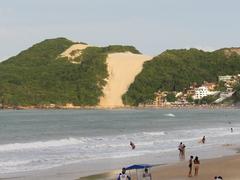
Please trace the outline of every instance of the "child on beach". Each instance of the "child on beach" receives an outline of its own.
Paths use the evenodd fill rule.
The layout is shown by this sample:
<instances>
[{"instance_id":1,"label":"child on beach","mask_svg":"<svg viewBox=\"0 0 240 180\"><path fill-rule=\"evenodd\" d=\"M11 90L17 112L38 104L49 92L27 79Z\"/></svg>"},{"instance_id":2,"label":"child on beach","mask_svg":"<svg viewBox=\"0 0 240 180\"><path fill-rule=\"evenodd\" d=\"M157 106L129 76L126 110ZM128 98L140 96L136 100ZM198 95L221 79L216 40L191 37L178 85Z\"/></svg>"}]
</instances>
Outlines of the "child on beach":
<instances>
[{"instance_id":1,"label":"child on beach","mask_svg":"<svg viewBox=\"0 0 240 180\"><path fill-rule=\"evenodd\" d=\"M194 176L198 176L199 169L200 163L199 158L198 160L198 156L196 156L194 160L194 167L195 173L194 171Z\"/></svg>"},{"instance_id":2,"label":"child on beach","mask_svg":"<svg viewBox=\"0 0 240 180\"><path fill-rule=\"evenodd\" d=\"M126 168L122 168L122 171L119 175L117 179L118 180L131 180L131 179L126 173Z\"/></svg>"},{"instance_id":3,"label":"child on beach","mask_svg":"<svg viewBox=\"0 0 240 180\"><path fill-rule=\"evenodd\" d=\"M189 165L188 164L189 170L188 177L192 177L192 170L193 160L193 156L190 156Z\"/></svg>"}]
</instances>

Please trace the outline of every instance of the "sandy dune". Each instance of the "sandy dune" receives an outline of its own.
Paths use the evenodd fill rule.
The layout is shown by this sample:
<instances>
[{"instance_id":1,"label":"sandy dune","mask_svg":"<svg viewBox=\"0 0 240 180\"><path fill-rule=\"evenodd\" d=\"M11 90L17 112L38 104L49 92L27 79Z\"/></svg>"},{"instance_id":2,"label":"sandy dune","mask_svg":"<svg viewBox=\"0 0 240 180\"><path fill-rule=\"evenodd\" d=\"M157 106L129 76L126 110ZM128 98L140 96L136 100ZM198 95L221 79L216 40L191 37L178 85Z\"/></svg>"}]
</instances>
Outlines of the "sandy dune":
<instances>
[{"instance_id":1,"label":"sandy dune","mask_svg":"<svg viewBox=\"0 0 240 180\"><path fill-rule=\"evenodd\" d=\"M75 58L80 56L82 52L82 50L87 49L85 48L89 47L89 45L81 44L75 44L71 46L66 50L62 53L61 52L60 57L68 57L69 60L74 60Z\"/></svg>"},{"instance_id":2,"label":"sandy dune","mask_svg":"<svg viewBox=\"0 0 240 180\"><path fill-rule=\"evenodd\" d=\"M101 98L100 102L100 106L103 107L113 108L114 107L123 107L122 98L121 100L122 95L126 92L129 86L134 80L136 75L140 73L144 62L149 60L153 58L152 57L143 55L133 54L129 52L125 52L127 53L117 53L109 54L107 60L108 67L108 71L109 75L107 84L104 89L104 97Z\"/></svg>"}]
</instances>

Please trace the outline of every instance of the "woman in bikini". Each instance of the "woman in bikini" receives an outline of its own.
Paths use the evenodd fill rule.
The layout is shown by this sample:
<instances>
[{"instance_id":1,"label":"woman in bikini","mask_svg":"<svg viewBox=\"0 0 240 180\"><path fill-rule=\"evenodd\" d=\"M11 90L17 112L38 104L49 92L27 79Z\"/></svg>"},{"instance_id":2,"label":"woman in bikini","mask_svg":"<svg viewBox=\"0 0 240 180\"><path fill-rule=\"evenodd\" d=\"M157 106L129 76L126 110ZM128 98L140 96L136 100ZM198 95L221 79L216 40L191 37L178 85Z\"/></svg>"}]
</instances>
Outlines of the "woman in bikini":
<instances>
[{"instance_id":1,"label":"woman in bikini","mask_svg":"<svg viewBox=\"0 0 240 180\"><path fill-rule=\"evenodd\" d=\"M200 162L198 158L198 156L196 156L194 160L194 169L195 171L194 176L198 176L199 169L200 163Z\"/></svg>"}]
</instances>

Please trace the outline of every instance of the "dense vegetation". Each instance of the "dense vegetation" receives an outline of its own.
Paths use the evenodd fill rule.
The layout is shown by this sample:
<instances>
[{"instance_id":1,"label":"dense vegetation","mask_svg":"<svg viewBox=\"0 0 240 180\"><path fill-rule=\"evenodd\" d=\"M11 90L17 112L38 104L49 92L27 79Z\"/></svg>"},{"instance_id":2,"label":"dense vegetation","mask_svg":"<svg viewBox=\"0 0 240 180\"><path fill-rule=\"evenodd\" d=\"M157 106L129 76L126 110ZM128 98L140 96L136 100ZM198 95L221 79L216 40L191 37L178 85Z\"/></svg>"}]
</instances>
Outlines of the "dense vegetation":
<instances>
[{"instance_id":1,"label":"dense vegetation","mask_svg":"<svg viewBox=\"0 0 240 180\"><path fill-rule=\"evenodd\" d=\"M156 57L151 61L145 63L142 71L135 79L134 83L130 85L130 86L126 94L123 95L123 100L125 104L137 106L140 103L146 103L154 99L154 92L157 92L158 90L165 91L182 91L187 88L194 83L201 84L205 81L212 82L218 82L218 75L235 74L240 73L240 56L235 53L225 55L224 50L220 50L212 52L205 52L200 50L194 49L187 50L184 49L180 50L168 50Z\"/></svg>"},{"instance_id":2,"label":"dense vegetation","mask_svg":"<svg viewBox=\"0 0 240 180\"><path fill-rule=\"evenodd\" d=\"M126 51L136 54L141 54L135 47L131 46L114 45L113 45L109 45L111 46L103 47L102 50L103 52L107 53L111 53L124 52L128 52Z\"/></svg>"},{"instance_id":3,"label":"dense vegetation","mask_svg":"<svg viewBox=\"0 0 240 180\"><path fill-rule=\"evenodd\" d=\"M74 43L64 38L57 38L43 41L22 52L16 56L0 63L0 104L7 106L27 106L31 105L38 106L52 104L63 105L67 103L72 103L76 105L97 105L102 94L102 89L105 84L105 80L108 76L106 62L107 53L130 51L135 53L139 53L133 46L110 46L101 48L95 47L90 47L84 50L79 58L80 64L73 64L66 59L68 58L59 58L60 54Z\"/></svg>"},{"instance_id":4,"label":"dense vegetation","mask_svg":"<svg viewBox=\"0 0 240 180\"><path fill-rule=\"evenodd\" d=\"M240 105L240 84L237 84L234 88L235 93L234 93L232 97L227 100L227 101L231 101L230 102L229 104L234 103Z\"/></svg>"}]
</instances>

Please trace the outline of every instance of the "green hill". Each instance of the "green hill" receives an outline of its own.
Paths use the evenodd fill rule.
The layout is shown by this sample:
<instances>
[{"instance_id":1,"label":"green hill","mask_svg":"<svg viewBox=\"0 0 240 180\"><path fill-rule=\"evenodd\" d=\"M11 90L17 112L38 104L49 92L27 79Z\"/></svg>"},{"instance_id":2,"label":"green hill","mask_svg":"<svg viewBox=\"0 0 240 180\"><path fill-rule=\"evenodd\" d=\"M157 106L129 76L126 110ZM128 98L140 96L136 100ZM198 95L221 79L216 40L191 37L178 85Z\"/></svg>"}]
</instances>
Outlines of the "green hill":
<instances>
[{"instance_id":1,"label":"green hill","mask_svg":"<svg viewBox=\"0 0 240 180\"><path fill-rule=\"evenodd\" d=\"M108 53L129 51L135 53L141 53L131 46L121 46L117 45L105 47L89 47L84 50L79 58L78 56L76 61L82 62L78 64L74 64L67 60L67 58L59 58L59 55L75 43L65 38L58 38L56 39L48 39L37 44L15 56L8 59L0 64L0 104L7 106L28 106L32 105L37 106L51 104L63 105L67 103L72 103L76 105L90 106L97 105L102 94L102 89L105 84L105 80L108 76L107 70L106 59Z\"/></svg>"},{"instance_id":2,"label":"green hill","mask_svg":"<svg viewBox=\"0 0 240 180\"><path fill-rule=\"evenodd\" d=\"M145 63L142 71L135 79L134 83L131 84L127 92L123 96L124 104L132 105L136 106L141 103L146 103L154 99L154 92L157 92L158 90L165 91L181 91L188 87L194 83L201 84L205 81L212 82L218 82L218 75L236 74L240 73L240 57L236 51L236 49L233 51L226 51L229 49L223 49L212 52L205 52L201 50L193 49L188 50L182 49L180 50L168 50L164 52L158 56L153 58L152 60Z\"/></svg>"},{"instance_id":3,"label":"green hill","mask_svg":"<svg viewBox=\"0 0 240 180\"><path fill-rule=\"evenodd\" d=\"M38 106L51 104L62 105L69 103L82 106L94 106L98 104L101 96L104 95L102 91L108 76L106 61L107 56L109 53L129 51L136 54L141 53L132 46L113 45L105 47L88 47L82 51L80 56L75 58L73 63L66 57L61 57L60 54L76 43L64 38L57 38L45 40L0 63L0 104L11 107L18 106ZM226 48L211 52L205 52L200 50L194 49L187 50L183 49L177 50L168 50L155 57L150 61L145 62L142 72L136 77L134 82L130 86L127 92L123 96L123 104L136 106L141 103L146 103L154 99L154 93L159 90L166 91L181 91L189 87L192 83L202 84L203 81L216 82L219 75L236 74L240 74L240 48ZM238 102L240 98L240 87L237 91L230 102Z\"/></svg>"}]
</instances>

